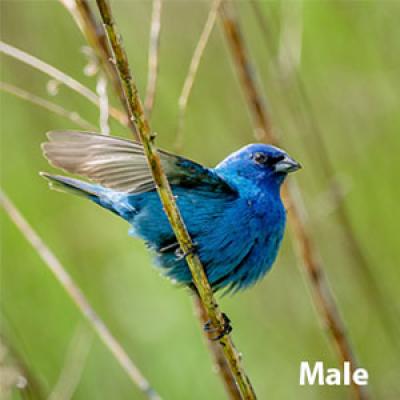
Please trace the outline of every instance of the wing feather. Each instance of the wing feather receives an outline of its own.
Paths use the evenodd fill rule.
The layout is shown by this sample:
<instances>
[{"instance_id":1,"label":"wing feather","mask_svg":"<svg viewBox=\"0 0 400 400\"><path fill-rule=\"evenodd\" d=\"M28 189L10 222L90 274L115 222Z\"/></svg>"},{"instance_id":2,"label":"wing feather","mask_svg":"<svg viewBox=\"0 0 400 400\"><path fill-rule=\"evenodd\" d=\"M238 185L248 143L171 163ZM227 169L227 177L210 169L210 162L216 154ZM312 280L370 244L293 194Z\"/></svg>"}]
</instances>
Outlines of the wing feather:
<instances>
[{"instance_id":1,"label":"wing feather","mask_svg":"<svg viewBox=\"0 0 400 400\"><path fill-rule=\"evenodd\" d=\"M138 193L153 190L155 187L141 143L113 136L107 136L93 133L76 131L52 131L47 134L49 141L42 144L43 155L49 160L51 165L73 174L81 175L108 188L121 192ZM162 165L171 184L177 184L190 187L205 186L210 190L236 192L212 170L185 158L163 151L159 151Z\"/></svg>"}]
</instances>

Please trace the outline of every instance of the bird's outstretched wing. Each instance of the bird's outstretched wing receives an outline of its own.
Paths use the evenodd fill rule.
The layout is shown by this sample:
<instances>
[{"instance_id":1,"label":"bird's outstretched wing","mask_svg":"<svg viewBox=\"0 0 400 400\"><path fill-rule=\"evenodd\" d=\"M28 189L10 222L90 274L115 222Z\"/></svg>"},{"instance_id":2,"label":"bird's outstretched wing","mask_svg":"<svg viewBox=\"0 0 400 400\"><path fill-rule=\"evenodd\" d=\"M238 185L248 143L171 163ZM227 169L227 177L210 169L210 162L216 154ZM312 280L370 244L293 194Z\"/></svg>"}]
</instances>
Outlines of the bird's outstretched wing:
<instances>
[{"instance_id":1,"label":"bird's outstretched wing","mask_svg":"<svg viewBox=\"0 0 400 400\"><path fill-rule=\"evenodd\" d=\"M52 131L47 134L49 141L42 144L43 153L52 165L74 174L78 174L113 190L130 193L140 193L153 190L155 187L141 143L113 136L107 136L93 133L76 131ZM207 190L233 193L234 189L230 186L212 170L202 166L197 163L179 156L163 151L159 151L162 165L171 184L190 188L201 187Z\"/></svg>"}]
</instances>

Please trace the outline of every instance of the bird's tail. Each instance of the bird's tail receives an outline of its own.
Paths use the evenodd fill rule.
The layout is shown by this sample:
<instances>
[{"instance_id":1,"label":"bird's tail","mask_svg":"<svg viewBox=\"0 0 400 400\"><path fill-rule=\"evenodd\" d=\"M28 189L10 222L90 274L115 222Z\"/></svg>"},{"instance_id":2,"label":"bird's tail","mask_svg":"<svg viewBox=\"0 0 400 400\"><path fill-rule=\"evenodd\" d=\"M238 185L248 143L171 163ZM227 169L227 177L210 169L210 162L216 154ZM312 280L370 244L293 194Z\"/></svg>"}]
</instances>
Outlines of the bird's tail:
<instances>
[{"instance_id":1,"label":"bird's tail","mask_svg":"<svg viewBox=\"0 0 400 400\"><path fill-rule=\"evenodd\" d=\"M49 181L51 188L62 192L71 193L91 200L102 207L107 209L113 212L127 220L131 220L135 212L135 210L128 202L127 194L113 191L113 190L102 187L101 185L93 184L76 179L64 176L54 175L43 172L39 174Z\"/></svg>"},{"instance_id":2,"label":"bird's tail","mask_svg":"<svg viewBox=\"0 0 400 400\"><path fill-rule=\"evenodd\" d=\"M96 185L90 184L86 182L71 178L63 176L49 174L45 172L40 172L40 175L49 181L49 185L52 189L63 192L75 194L80 196L94 200L94 198L99 198L104 190L104 189Z\"/></svg>"}]
</instances>

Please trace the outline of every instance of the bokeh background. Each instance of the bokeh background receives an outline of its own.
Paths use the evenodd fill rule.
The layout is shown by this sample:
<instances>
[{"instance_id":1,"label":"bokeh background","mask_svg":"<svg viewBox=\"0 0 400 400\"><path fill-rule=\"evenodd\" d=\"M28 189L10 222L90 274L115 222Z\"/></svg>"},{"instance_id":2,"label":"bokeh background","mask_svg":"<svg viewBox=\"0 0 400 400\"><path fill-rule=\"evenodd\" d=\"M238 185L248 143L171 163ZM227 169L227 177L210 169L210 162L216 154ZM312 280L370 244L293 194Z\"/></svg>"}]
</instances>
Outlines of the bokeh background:
<instances>
[{"instance_id":1,"label":"bokeh background","mask_svg":"<svg viewBox=\"0 0 400 400\"><path fill-rule=\"evenodd\" d=\"M245 35L266 93L271 117L283 145L305 168L295 176L307 207L307 219L362 367L369 369L371 397L378 399L398 399L400 374L398 332L393 330L394 308L400 307L399 227L400 75L399 27L400 3L395 1L272 1L257 3L266 23L261 28L250 1L236 3ZM155 270L143 243L128 237L126 223L85 200L49 190L37 171L52 171L39 151L47 130L78 127L71 122L2 91L1 96L1 187L60 259L93 306L164 399L222 399L225 395L206 348L187 291L175 288ZM63 399L144 399L143 394L133 385L34 250L1 209L1 327L3 342L1 351L0 370L5 377L19 357L47 396L54 390L62 375L73 387L61 391ZM251 290L219 300L233 322L234 336L260 399L341 399L349 397L350 389L342 387L299 387L299 362L323 360L328 367L338 366L335 353L313 307L308 287L292 248L289 230L278 259L270 275ZM204 54L186 113L182 154L212 167L229 153L254 140L251 119L233 67L221 26L217 23ZM58 1L1 1L1 39L61 69L94 90L97 78L84 75L87 59L80 50L86 43L71 17ZM192 54L206 19L210 2L165 1L163 6L159 81L152 123L160 147L173 151L175 146L179 96ZM151 11L151 1L113 1L113 7L141 93L146 88L148 41ZM84 99L61 85L54 97L47 92L49 77L8 57L1 56L1 79L74 110L97 126L98 110ZM337 211L341 206L348 214L352 232L383 295L379 309L375 294L358 268L353 245L347 239ZM325 173L322 140L334 168L333 175ZM112 133L129 137L129 131L110 120ZM12 389L7 395L3 385L2 395L17 399L24 397L24 390ZM336 181L342 189L339 198L331 194ZM110 101L119 106L118 102L110 92Z\"/></svg>"}]
</instances>

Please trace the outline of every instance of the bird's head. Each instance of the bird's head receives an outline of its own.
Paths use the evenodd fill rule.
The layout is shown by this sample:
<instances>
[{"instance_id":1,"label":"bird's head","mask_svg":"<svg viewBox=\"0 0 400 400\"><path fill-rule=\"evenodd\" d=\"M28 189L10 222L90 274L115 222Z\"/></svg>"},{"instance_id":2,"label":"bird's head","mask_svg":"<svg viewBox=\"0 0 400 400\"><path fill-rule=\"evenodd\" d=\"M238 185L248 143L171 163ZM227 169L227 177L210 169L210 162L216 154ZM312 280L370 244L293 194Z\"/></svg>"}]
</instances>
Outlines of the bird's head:
<instances>
[{"instance_id":1,"label":"bird's head","mask_svg":"<svg viewBox=\"0 0 400 400\"><path fill-rule=\"evenodd\" d=\"M220 163L216 168L217 171L225 176L234 178L254 181L258 183L264 183L279 188L283 182L288 173L293 172L301 168L301 165L287 154L284 150L271 145L259 144L250 144L232 154Z\"/></svg>"}]
</instances>

